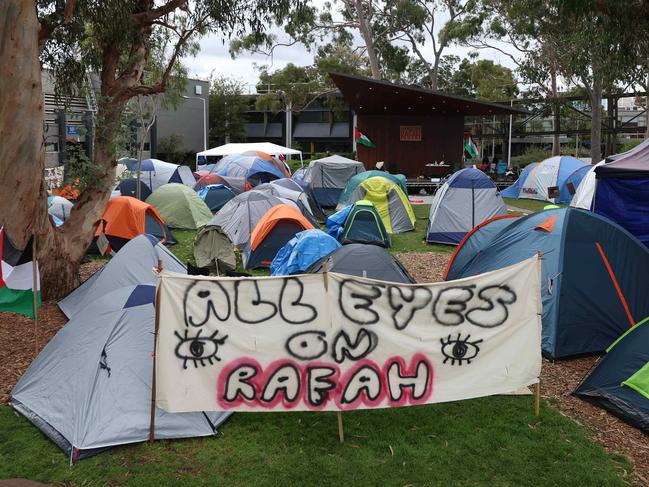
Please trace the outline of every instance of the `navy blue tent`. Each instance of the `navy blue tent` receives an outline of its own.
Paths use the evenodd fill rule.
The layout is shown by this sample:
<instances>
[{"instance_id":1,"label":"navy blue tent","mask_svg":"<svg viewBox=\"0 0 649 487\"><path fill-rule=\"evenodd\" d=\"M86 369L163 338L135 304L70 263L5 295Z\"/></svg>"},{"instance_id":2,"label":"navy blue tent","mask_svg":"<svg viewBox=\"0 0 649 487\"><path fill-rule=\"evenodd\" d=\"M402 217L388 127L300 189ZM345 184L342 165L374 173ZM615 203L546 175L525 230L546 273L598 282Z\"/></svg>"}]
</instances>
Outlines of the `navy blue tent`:
<instances>
[{"instance_id":1,"label":"navy blue tent","mask_svg":"<svg viewBox=\"0 0 649 487\"><path fill-rule=\"evenodd\" d=\"M511 219L507 226L503 221L493 228L503 227L462 255L461 244L458 254L450 266L446 276L448 280L471 276L505 267L531 257L537 252L542 252L542 278L543 326L542 341L543 351L548 357L557 358L603 351L636 321L649 315L649 278L649 250L619 225L590 212L571 208L560 208L547 210L516 219ZM482 228L488 230L495 222Z\"/></svg>"},{"instance_id":2,"label":"navy blue tent","mask_svg":"<svg viewBox=\"0 0 649 487\"><path fill-rule=\"evenodd\" d=\"M199 197L202 199L213 213L218 212L225 204L236 196L235 192L228 186L221 184L212 184L201 188L198 192Z\"/></svg>"},{"instance_id":3,"label":"navy blue tent","mask_svg":"<svg viewBox=\"0 0 649 487\"><path fill-rule=\"evenodd\" d=\"M120 182L116 189L120 191L121 195L124 196L136 197L137 190L137 179L133 178L127 178ZM152 192L148 185L141 179L140 182L140 200L145 201L152 193Z\"/></svg>"},{"instance_id":4,"label":"navy blue tent","mask_svg":"<svg viewBox=\"0 0 649 487\"><path fill-rule=\"evenodd\" d=\"M627 153L621 155L612 162L596 167L595 171L597 183L593 207L594 211L620 224L639 239L643 243L649 247L649 144L643 143Z\"/></svg>"},{"instance_id":5,"label":"navy blue tent","mask_svg":"<svg viewBox=\"0 0 649 487\"><path fill-rule=\"evenodd\" d=\"M633 327L608 348L607 353L595 366L574 392L576 396L593 404L602 407L632 425L649 434L649 317Z\"/></svg>"}]
</instances>

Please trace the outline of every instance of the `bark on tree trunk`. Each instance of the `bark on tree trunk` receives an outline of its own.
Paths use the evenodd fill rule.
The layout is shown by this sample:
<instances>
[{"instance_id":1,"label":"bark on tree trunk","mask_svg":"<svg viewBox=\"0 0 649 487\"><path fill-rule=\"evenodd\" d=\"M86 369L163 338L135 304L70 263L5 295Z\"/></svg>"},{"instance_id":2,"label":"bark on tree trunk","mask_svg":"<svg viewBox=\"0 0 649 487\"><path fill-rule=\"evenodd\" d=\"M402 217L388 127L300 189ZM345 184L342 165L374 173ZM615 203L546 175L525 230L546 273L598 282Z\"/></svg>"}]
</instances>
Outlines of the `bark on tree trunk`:
<instances>
[{"instance_id":1,"label":"bark on tree trunk","mask_svg":"<svg viewBox=\"0 0 649 487\"><path fill-rule=\"evenodd\" d=\"M378 62L378 59L374 43L372 28L365 16L365 14L361 0L354 0L354 6L356 10L358 18L360 32L366 45L368 58L373 79L381 79L381 75Z\"/></svg>"},{"instance_id":2,"label":"bark on tree trunk","mask_svg":"<svg viewBox=\"0 0 649 487\"><path fill-rule=\"evenodd\" d=\"M39 25L34 2L27 0L2 0L0 4L0 60L0 166L0 219L10 237L18 247L23 247L47 220L46 200L42 183L44 168L43 122L43 102L38 39Z\"/></svg>"},{"instance_id":3,"label":"bark on tree trunk","mask_svg":"<svg viewBox=\"0 0 649 487\"><path fill-rule=\"evenodd\" d=\"M438 86L438 81L439 65L441 57L441 52L438 54L436 54L434 63L432 68L430 72L431 88L433 90L437 90Z\"/></svg>"},{"instance_id":4,"label":"bark on tree trunk","mask_svg":"<svg viewBox=\"0 0 649 487\"><path fill-rule=\"evenodd\" d=\"M556 131L560 128L560 107L558 102L557 83L557 79L556 74L554 71L551 75L551 87L553 100L552 101L553 131ZM560 145L560 135L557 131L553 134L552 155L556 156L560 155L561 150Z\"/></svg>"},{"instance_id":5,"label":"bark on tree trunk","mask_svg":"<svg viewBox=\"0 0 649 487\"><path fill-rule=\"evenodd\" d=\"M595 79L592 86L591 107L591 158L593 165L601 160L601 106L603 86L601 79Z\"/></svg>"}]
</instances>

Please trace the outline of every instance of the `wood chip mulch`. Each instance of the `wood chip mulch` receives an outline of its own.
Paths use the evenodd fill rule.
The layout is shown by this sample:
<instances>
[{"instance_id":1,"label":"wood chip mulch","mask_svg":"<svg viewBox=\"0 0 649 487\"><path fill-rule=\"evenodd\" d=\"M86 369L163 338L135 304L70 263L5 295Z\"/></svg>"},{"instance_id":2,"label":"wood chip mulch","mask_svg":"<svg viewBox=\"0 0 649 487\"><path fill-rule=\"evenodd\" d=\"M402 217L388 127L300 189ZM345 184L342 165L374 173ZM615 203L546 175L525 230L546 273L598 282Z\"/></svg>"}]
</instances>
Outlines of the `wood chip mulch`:
<instances>
[{"instance_id":1,"label":"wood chip mulch","mask_svg":"<svg viewBox=\"0 0 649 487\"><path fill-rule=\"evenodd\" d=\"M632 476L626 479L637 485L649 485L649 436L630 426L603 410L572 396L571 393L596 362L596 356L553 362L544 359L541 381L543 397L563 414L584 427L591 433L593 440L600 444L610 452L622 455L630 459L634 466ZM19 315L8 313L0 313L0 402L7 403L11 390L37 354L67 321L54 302L45 302L41 309L37 331L33 321ZM398 259L419 282L434 282L441 281L446 264L451 254L427 252L397 254ZM86 279L103 265L102 261L82 265L82 280Z\"/></svg>"}]
</instances>

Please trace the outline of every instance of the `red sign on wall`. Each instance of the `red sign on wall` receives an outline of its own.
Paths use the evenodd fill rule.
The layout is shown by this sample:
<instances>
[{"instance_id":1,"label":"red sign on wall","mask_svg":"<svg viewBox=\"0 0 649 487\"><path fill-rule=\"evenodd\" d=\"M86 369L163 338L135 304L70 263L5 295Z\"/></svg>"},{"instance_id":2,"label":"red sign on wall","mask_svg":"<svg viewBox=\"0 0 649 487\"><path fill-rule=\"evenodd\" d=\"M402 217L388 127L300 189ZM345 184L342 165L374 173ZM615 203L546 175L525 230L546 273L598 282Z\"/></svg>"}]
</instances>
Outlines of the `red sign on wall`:
<instances>
[{"instance_id":1,"label":"red sign on wall","mask_svg":"<svg viewBox=\"0 0 649 487\"><path fill-rule=\"evenodd\" d=\"M400 126L400 141L409 141L420 142L422 139L422 129L420 125L415 126Z\"/></svg>"}]
</instances>

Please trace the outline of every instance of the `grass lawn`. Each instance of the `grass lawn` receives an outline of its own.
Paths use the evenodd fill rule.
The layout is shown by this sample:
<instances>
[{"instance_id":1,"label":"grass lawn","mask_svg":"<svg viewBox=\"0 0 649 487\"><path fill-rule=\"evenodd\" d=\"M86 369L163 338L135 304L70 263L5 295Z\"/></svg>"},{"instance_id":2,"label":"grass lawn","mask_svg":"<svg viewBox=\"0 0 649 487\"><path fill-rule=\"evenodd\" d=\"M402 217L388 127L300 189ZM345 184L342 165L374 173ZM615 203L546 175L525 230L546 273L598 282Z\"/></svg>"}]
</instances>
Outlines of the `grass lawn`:
<instances>
[{"instance_id":1,"label":"grass lawn","mask_svg":"<svg viewBox=\"0 0 649 487\"><path fill-rule=\"evenodd\" d=\"M541 211L546 206L552 204L550 202L527 199L507 198L503 198L505 204L510 205L533 212Z\"/></svg>"},{"instance_id":2,"label":"grass lawn","mask_svg":"<svg viewBox=\"0 0 649 487\"><path fill-rule=\"evenodd\" d=\"M610 456L599 446L589 441L583 429L545 404L539 420L532 415L532 396L498 396L452 403L403 408L347 412L343 413L346 441L342 446L338 443L336 417L334 413L237 413L220 428L220 437L167 441L118 447L69 467L67 458L29 422L5 406L0 406L0 478L20 477L53 484L92 485L166 485L173 481L180 485L491 485L626 485L618 475L624 469L630 472L631 466L624 458Z\"/></svg>"}]
</instances>

